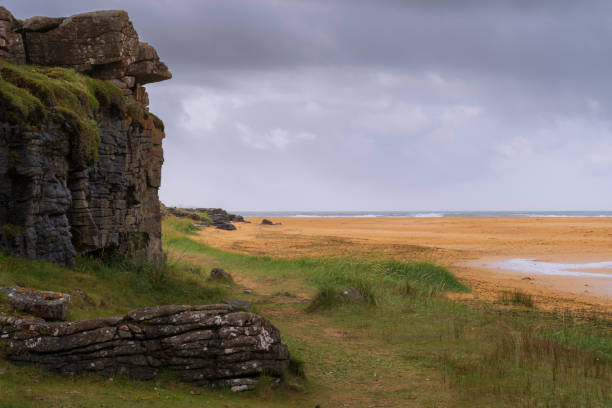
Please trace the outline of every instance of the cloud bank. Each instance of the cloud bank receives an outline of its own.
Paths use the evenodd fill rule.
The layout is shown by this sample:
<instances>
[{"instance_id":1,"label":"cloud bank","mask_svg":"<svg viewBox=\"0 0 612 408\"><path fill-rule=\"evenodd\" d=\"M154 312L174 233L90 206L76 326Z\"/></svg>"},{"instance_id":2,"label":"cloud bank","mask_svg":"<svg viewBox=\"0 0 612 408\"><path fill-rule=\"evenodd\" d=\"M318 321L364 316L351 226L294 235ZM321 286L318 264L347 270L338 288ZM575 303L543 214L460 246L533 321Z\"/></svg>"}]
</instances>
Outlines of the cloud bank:
<instances>
[{"instance_id":1,"label":"cloud bank","mask_svg":"<svg viewBox=\"0 0 612 408\"><path fill-rule=\"evenodd\" d=\"M460 1L456 2L339 0L333 1L264 0L142 1L11 0L3 2L19 19L35 15L68 15L96 9L122 8L128 11L142 39L154 45L175 76L171 81L148 85L152 110L165 120L167 132L161 199L171 205L220 206L237 210L603 210L612 208L611 61L612 3L596 0L587 4L566 0L531 2L499 1Z\"/></svg>"}]
</instances>

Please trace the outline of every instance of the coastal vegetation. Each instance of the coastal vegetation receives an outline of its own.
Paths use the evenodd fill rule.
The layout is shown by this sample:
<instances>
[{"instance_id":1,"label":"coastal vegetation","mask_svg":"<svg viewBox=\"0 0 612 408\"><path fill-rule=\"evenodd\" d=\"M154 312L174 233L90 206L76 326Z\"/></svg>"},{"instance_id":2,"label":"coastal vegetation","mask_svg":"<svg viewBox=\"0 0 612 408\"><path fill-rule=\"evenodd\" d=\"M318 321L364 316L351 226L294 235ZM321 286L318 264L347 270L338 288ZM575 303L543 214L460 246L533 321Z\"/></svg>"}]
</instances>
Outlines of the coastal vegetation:
<instances>
[{"instance_id":1,"label":"coastal vegetation","mask_svg":"<svg viewBox=\"0 0 612 408\"><path fill-rule=\"evenodd\" d=\"M96 120L101 110L128 117L134 126L143 129L145 120L151 116L157 129L164 130L164 124L159 118L148 111L144 105L134 101L128 102L120 88L108 81L100 80L77 72L69 68L14 64L4 61L0 66L0 102L3 108L0 119L15 124L35 128L41 123L52 122L71 135L74 155L96 162L100 140L100 132Z\"/></svg>"},{"instance_id":2,"label":"coastal vegetation","mask_svg":"<svg viewBox=\"0 0 612 408\"><path fill-rule=\"evenodd\" d=\"M109 82L95 79L78 73L71 69L56 67L42 67L27 65L19 65L3 62L0 68L0 99L3 107L2 114L9 123L19 123L31 126L49 121L63 127L73 138L79 156L85 156L95 161L100 140L99 130L95 120L96 113L102 107L107 108L113 105L122 108L125 102L121 90Z\"/></svg>"},{"instance_id":3,"label":"coastal vegetation","mask_svg":"<svg viewBox=\"0 0 612 408\"><path fill-rule=\"evenodd\" d=\"M225 391L203 389L179 383L169 372L150 384L122 378L107 379L95 376L57 377L34 367L15 367L5 361L0 363L0 406L38 406L43 400L46 406L133 406L138 405L192 407L207 403L230 407L319 406L404 406L455 407L484 406L568 406L603 407L612 403L612 322L594 317L584 318L541 311L535 306L512 301L507 304L463 303L449 299L446 293L470 291L446 269L429 264L349 258L278 258L245 255L216 249L199 242L191 220L167 217L164 222L164 244L170 255L167 265L156 267L123 259L95 260L80 257L74 269L4 256L0 257L0 286L18 285L68 292L73 297L72 319L80 319L121 314L135 307L167 303L201 304L230 299L249 300L253 311L272 320L291 349L293 372L281 389L273 392L264 382L255 392L237 395ZM367 300L363 306L337 299L338 290L357 287ZM235 283L207 280L209 269L221 266L232 274ZM312 306L323 298L324 308Z\"/></svg>"}]
</instances>

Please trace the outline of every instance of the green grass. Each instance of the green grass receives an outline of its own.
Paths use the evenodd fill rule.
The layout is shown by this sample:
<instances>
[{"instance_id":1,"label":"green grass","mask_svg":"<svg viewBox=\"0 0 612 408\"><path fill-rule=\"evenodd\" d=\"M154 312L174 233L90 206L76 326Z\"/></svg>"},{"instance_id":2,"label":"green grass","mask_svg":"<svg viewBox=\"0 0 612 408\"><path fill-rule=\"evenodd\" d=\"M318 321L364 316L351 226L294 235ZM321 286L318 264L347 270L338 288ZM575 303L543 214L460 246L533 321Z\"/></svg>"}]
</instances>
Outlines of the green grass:
<instances>
[{"instance_id":1,"label":"green grass","mask_svg":"<svg viewBox=\"0 0 612 408\"><path fill-rule=\"evenodd\" d=\"M372 305L386 303L391 305L404 301L406 285L410 285L416 291L430 295L446 291L466 292L470 290L445 268L426 263L410 263L395 261L375 261L352 258L307 258L287 259L262 256L253 256L219 250L202 244L190 239L189 235L194 234L197 229L190 220L172 217L168 217L164 223L163 238L166 247L175 251L205 255L214 267L232 268L247 270L254 276L276 277L282 279L284 287L289 282L299 283L305 281L310 285L309 292L357 288Z\"/></svg>"},{"instance_id":2,"label":"green grass","mask_svg":"<svg viewBox=\"0 0 612 408\"><path fill-rule=\"evenodd\" d=\"M17 65L4 61L0 70L0 103L2 107L0 119L7 122L33 128L39 127L42 123L51 122L62 127L72 138L73 156L85 165L97 161L97 152L100 141L100 134L96 121L102 109L116 115L129 118L134 126L144 128L144 121L152 116L156 127L163 130L163 122L138 103L127 103L120 88L107 81L95 79L66 68Z\"/></svg>"},{"instance_id":3,"label":"green grass","mask_svg":"<svg viewBox=\"0 0 612 408\"><path fill-rule=\"evenodd\" d=\"M121 260L105 263L80 258L72 271L45 263L0 257L0 285L13 284L70 292L75 300L73 318L119 315L132 308L159 303L208 303L224 297L250 300L258 313L271 319L290 348L292 379L280 390L272 391L264 385L253 393L234 395L224 390L207 390L179 383L168 373L153 382L140 382L117 378L112 381L96 376L57 377L34 367L16 367L0 360L0 406L47 406L51 407L124 406L315 407L469 407L603 407L612 406L612 321L551 313L520 305L497 306L478 302L463 304L449 300L444 293L469 290L447 270L429 264L345 259L288 259L250 256L220 250L198 243L190 220L168 217L164 222L164 244L172 259L170 266L160 271ZM372 300L363 306L332 302L330 307L306 311L313 300L300 302L303 298L333 297L337 290L348 286L370 291ZM233 275L237 284L214 283L206 280L211 267L222 267ZM280 300L272 294L283 290L298 295ZM82 300L77 289L85 290L92 301ZM244 286L254 289L254 293L243 293Z\"/></svg>"},{"instance_id":4,"label":"green grass","mask_svg":"<svg viewBox=\"0 0 612 408\"><path fill-rule=\"evenodd\" d=\"M205 277L203 269L190 267L171 261L167 265L157 266L144 263L136 263L122 259L112 259L105 262L79 257L73 269L64 268L47 262L8 257L0 253L0 287L19 286L65 292L71 295L71 319L75 320L123 314L138 307L177 303L188 304L204 304L218 302L227 294L221 285L204 284Z\"/></svg>"},{"instance_id":5,"label":"green grass","mask_svg":"<svg viewBox=\"0 0 612 408\"><path fill-rule=\"evenodd\" d=\"M99 130L94 119L100 107L122 106L123 98L121 90L108 82L94 79L64 68L41 67L22 65L16 65L4 62L0 71L0 100L3 105L2 119L10 123L34 126L49 121L56 123L71 135L74 147L73 155L85 163L97 160L97 151L100 140Z\"/></svg>"},{"instance_id":6,"label":"green grass","mask_svg":"<svg viewBox=\"0 0 612 408\"><path fill-rule=\"evenodd\" d=\"M164 223L164 242L167 248L208 265L247 275L275 290L284 288L310 295L312 301L302 307L303 319L324 322L304 329L290 320L277 322L291 347L306 364L308 377L325 383L330 381L329 371L342 378L336 385L340 393L350 393L350 387L344 389L345 384L363 380L362 375L376 367L389 383L402 389L395 378L421 372L435 385L436 391L412 404L415 394L406 390L395 398L383 397L362 386L361 393L372 400L388 398L388 406L567 406L604 407L612 404L612 321L584 319L536 310L534 298L527 294L508 294L508 303L519 309L499 309L483 303L462 304L451 301L442 295L446 291L464 292L469 290L446 269L429 264L353 259L320 259L314 258L286 259L244 255L218 250L192 240L195 231L185 231L186 220L168 218ZM317 330L333 329L344 334L339 343L327 342L322 347L313 337L310 343L298 340ZM338 289L356 287L369 301L364 307L338 302Z\"/></svg>"}]
</instances>

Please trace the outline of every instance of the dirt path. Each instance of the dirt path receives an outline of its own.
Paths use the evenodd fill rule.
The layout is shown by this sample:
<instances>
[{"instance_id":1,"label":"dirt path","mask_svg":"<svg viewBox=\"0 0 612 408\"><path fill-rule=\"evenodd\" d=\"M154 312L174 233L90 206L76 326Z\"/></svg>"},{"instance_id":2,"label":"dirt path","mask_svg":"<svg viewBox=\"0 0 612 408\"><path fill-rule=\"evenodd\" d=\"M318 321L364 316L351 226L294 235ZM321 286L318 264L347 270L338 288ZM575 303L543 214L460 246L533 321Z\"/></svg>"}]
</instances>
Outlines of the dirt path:
<instances>
[{"instance_id":1,"label":"dirt path","mask_svg":"<svg viewBox=\"0 0 612 408\"><path fill-rule=\"evenodd\" d=\"M518 289L533 294L539 307L546 309L569 310L579 313L612 313L612 278L547 276L500 270L490 265L494 261L513 258L525 258L543 261L580 263L612 260L612 218L344 218L295 218L273 219L283 225L261 226L259 218L252 218L250 224L237 223L237 231L224 231L208 228L199 233L199 239L212 246L228 250L252 254L288 257L311 256L319 257L348 256L430 261L447 266L472 287L473 291L469 298L496 301L501 291ZM612 274L612 270L601 270L602 274ZM607 292L608 283L611 291Z\"/></svg>"}]
</instances>

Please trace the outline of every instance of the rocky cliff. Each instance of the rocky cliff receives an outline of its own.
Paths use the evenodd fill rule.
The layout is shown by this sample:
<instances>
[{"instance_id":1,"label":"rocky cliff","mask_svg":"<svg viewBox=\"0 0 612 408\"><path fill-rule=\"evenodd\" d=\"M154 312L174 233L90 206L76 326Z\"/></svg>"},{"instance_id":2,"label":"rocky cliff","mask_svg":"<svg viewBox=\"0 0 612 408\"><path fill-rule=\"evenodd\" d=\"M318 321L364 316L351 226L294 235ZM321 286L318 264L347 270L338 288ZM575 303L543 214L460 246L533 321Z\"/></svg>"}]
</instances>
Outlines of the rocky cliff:
<instances>
[{"instance_id":1,"label":"rocky cliff","mask_svg":"<svg viewBox=\"0 0 612 408\"><path fill-rule=\"evenodd\" d=\"M148 111L148 96L143 85L171 78L168 68L161 62L154 48L140 41L126 12L113 10L81 14L65 18L33 17L22 22L15 19L7 9L0 8L0 247L10 254L71 265L78 253L100 254L117 251L133 256L155 260L161 256L161 220L159 208L158 191L161 182L163 123Z\"/></svg>"}]
</instances>

